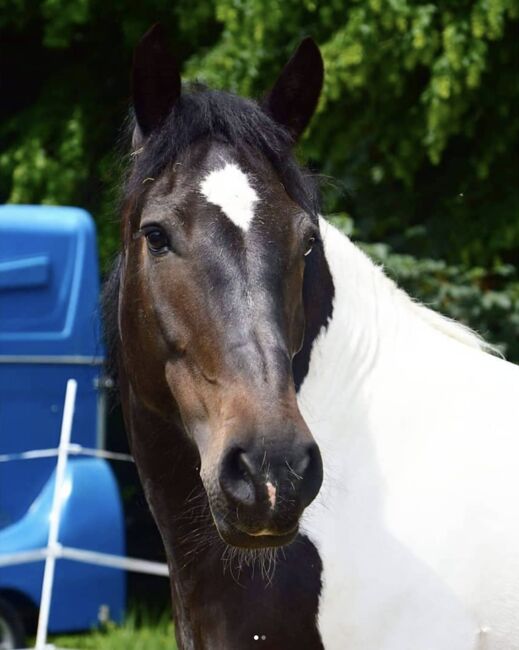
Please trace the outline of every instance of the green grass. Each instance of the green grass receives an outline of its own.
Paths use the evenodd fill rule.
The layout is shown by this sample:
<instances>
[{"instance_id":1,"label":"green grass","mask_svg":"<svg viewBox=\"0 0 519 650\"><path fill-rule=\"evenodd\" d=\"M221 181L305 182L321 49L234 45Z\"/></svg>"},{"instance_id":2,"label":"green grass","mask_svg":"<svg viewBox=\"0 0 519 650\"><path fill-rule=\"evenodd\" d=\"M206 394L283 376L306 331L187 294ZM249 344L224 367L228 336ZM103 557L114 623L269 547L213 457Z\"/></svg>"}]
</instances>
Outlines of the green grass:
<instances>
[{"instance_id":1,"label":"green grass","mask_svg":"<svg viewBox=\"0 0 519 650\"><path fill-rule=\"evenodd\" d=\"M177 650L173 634L173 626L169 614L158 616L133 611L129 614L121 626L110 622L101 629L82 634L53 636L49 641L58 647L73 650Z\"/></svg>"}]
</instances>

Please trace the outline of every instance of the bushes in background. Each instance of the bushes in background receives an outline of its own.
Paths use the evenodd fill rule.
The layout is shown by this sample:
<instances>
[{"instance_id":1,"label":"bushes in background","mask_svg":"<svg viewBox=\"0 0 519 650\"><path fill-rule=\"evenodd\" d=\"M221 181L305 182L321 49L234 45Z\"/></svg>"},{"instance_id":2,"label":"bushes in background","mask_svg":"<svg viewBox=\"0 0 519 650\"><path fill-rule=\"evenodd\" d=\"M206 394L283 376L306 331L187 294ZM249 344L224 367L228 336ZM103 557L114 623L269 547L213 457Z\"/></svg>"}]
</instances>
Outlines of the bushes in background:
<instances>
[{"instance_id":1,"label":"bushes in background","mask_svg":"<svg viewBox=\"0 0 519 650\"><path fill-rule=\"evenodd\" d=\"M519 56L519 0L349 0L283 0L215 0L202 3L156 0L136 4L117 0L106 4L98 0L3 0L0 15L0 201L83 205L93 213L99 226L101 258L105 266L118 244L116 189L120 170L116 145L128 108L128 84L132 47L149 25L159 19L170 29L173 48L184 65L185 76L243 94L261 97L301 37L311 33L321 46L326 64L326 82L316 118L300 146L300 157L323 177L324 212L347 213L354 218L357 238L370 243L369 250L414 296L467 323L505 347L509 356L519 362L519 305L516 263L519 257L519 85L515 66Z\"/></svg>"}]
</instances>

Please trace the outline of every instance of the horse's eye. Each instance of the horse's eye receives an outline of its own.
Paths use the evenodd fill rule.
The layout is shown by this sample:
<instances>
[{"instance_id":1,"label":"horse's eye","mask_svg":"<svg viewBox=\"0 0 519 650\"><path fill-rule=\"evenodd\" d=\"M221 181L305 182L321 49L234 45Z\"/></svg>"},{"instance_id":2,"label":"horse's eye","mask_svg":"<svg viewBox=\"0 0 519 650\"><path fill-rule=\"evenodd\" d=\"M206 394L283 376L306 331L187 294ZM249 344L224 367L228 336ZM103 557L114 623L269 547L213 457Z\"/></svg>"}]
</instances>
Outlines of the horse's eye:
<instances>
[{"instance_id":1,"label":"horse's eye","mask_svg":"<svg viewBox=\"0 0 519 650\"><path fill-rule=\"evenodd\" d=\"M161 229L157 227L152 227L144 231L147 242L149 250L154 254L161 254L166 253L169 247L169 243L168 238L165 232Z\"/></svg>"},{"instance_id":2,"label":"horse's eye","mask_svg":"<svg viewBox=\"0 0 519 650\"><path fill-rule=\"evenodd\" d=\"M304 255L305 257L310 254L315 244L317 239L315 235L312 235L307 238L305 246L305 250Z\"/></svg>"}]
</instances>

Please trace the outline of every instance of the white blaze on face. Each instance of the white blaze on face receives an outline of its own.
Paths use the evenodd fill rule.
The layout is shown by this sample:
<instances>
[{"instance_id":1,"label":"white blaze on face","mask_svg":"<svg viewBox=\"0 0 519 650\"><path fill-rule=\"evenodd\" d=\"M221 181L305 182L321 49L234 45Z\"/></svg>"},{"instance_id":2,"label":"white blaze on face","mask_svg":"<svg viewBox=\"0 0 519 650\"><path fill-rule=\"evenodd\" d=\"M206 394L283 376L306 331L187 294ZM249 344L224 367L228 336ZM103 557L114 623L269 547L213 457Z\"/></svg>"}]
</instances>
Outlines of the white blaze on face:
<instances>
[{"instance_id":1,"label":"white blaze on face","mask_svg":"<svg viewBox=\"0 0 519 650\"><path fill-rule=\"evenodd\" d=\"M233 223L244 231L248 229L254 216L254 206L259 199L247 176L235 163L226 163L224 167L210 172L200 184L201 192L209 202L221 208L223 212Z\"/></svg>"}]
</instances>

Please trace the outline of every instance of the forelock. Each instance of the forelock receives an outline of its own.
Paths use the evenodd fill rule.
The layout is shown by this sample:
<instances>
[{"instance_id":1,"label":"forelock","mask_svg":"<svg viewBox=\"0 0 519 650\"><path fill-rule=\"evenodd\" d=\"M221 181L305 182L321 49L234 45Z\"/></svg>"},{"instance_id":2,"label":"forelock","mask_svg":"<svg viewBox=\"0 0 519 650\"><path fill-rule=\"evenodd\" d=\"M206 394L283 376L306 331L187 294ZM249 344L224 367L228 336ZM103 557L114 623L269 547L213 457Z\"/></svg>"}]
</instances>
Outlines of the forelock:
<instances>
[{"instance_id":1,"label":"forelock","mask_svg":"<svg viewBox=\"0 0 519 650\"><path fill-rule=\"evenodd\" d=\"M287 131L272 120L257 102L239 97L226 92L211 90L197 84L188 87L178 100L162 127L152 134L132 152L130 168L124 190L125 198L131 197L135 201L146 192L147 179L156 179L196 142L207 140L221 143L242 151L246 150L251 157L260 153L267 159L274 169L289 195L310 215L316 219L319 211L317 186L313 179L298 166L291 152L293 142ZM131 126L133 134L137 128L134 119Z\"/></svg>"}]
</instances>

